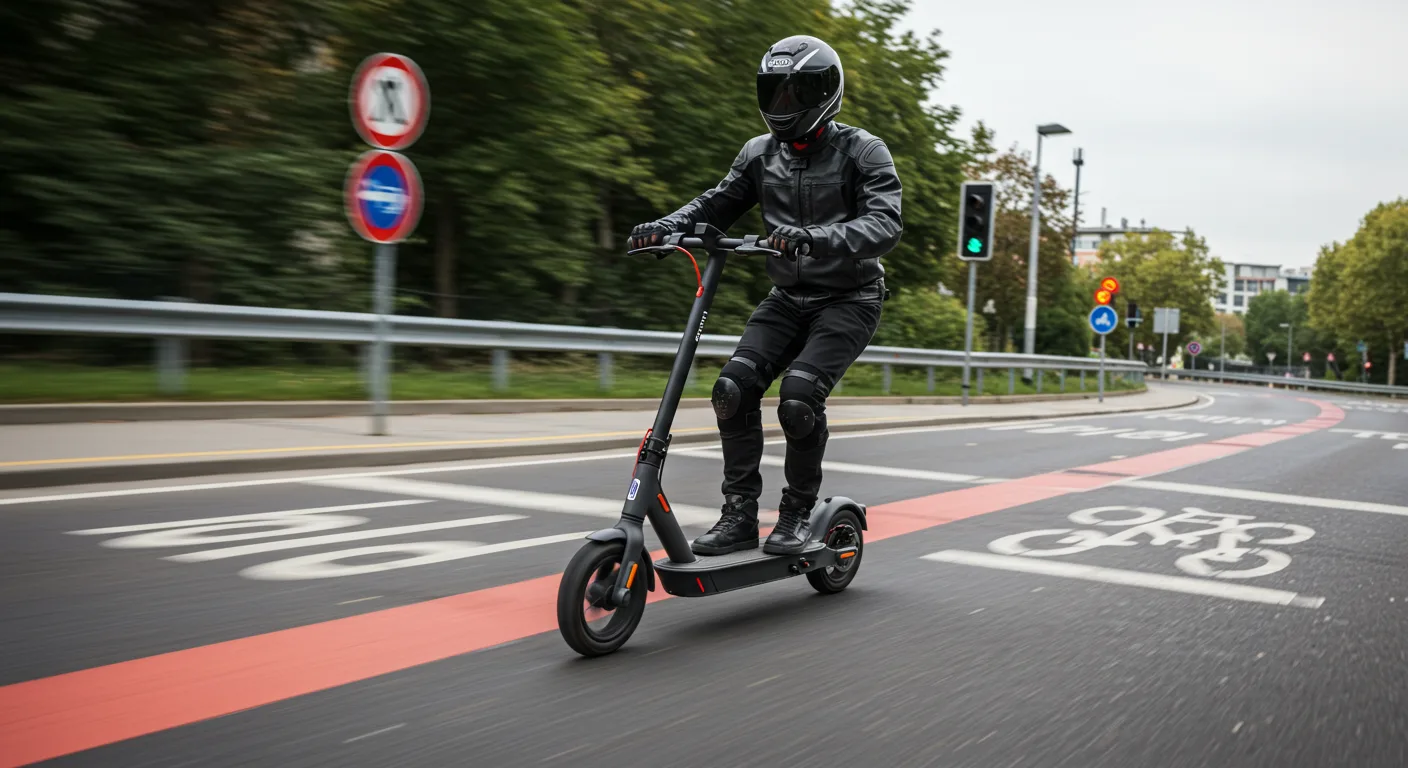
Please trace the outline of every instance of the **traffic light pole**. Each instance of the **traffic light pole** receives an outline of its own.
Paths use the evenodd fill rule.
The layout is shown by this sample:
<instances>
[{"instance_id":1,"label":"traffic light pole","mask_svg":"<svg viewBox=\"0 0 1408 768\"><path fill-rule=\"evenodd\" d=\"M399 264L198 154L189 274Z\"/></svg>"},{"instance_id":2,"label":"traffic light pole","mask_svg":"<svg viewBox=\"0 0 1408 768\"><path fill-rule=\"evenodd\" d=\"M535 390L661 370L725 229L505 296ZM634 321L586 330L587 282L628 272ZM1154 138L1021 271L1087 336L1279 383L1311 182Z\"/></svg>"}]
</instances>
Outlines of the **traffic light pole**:
<instances>
[{"instance_id":1,"label":"traffic light pole","mask_svg":"<svg viewBox=\"0 0 1408 768\"><path fill-rule=\"evenodd\" d=\"M976 276L976 261L969 261L969 268L967 294L967 306L965 330L964 355L964 360L962 376L962 405L966 407L969 402L970 375L974 304Z\"/></svg>"}]
</instances>

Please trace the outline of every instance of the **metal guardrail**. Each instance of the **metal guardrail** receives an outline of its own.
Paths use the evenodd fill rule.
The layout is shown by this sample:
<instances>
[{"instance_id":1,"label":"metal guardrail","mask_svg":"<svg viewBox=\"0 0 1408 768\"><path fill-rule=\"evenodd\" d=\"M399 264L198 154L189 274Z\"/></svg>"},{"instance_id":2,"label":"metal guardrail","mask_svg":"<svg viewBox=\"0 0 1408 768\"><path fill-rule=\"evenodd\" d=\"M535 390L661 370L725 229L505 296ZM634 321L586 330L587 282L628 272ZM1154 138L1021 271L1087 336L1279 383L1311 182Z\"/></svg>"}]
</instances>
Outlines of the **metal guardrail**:
<instances>
[{"instance_id":1,"label":"metal guardrail","mask_svg":"<svg viewBox=\"0 0 1408 768\"><path fill-rule=\"evenodd\" d=\"M182 392L189 338L362 344L364 350L379 342L377 314L200 304L180 301L136 301L24 294L0 293L0 332L92 336L132 336L156 338L160 389L165 393ZM613 354L674 356L682 339L681 333L577 326L394 316L386 318L387 344L411 346L493 349L493 379L496 389L507 388L509 351L539 351L596 353L599 357L601 388L610 388ZM982 391L984 369L1008 369L1008 393L1015 392L1016 369L1035 368L1037 391L1043 391L1043 371L1058 372L1061 392L1068 371L1080 372L1080 387L1085 390L1085 373L1098 371L1099 359L986 352L972 353L978 391ZM868 346L857 362L882 365L884 392L890 392L891 366L928 368L928 391L934 390L933 368L963 366L963 351ZM699 340L697 358L726 358L733 354L739 337L705 333ZM1106 373L1142 380L1149 368L1143 362L1106 359ZM364 355L368 380L380 374Z\"/></svg>"},{"instance_id":2,"label":"metal guardrail","mask_svg":"<svg viewBox=\"0 0 1408 768\"><path fill-rule=\"evenodd\" d=\"M1276 385L1305 390L1321 390L1408 397L1408 387L1372 384L1308 378L1276 376L1271 375L1209 371L1190 369L1163 369L1160 375L1165 378L1192 378L1210 380Z\"/></svg>"}]
</instances>

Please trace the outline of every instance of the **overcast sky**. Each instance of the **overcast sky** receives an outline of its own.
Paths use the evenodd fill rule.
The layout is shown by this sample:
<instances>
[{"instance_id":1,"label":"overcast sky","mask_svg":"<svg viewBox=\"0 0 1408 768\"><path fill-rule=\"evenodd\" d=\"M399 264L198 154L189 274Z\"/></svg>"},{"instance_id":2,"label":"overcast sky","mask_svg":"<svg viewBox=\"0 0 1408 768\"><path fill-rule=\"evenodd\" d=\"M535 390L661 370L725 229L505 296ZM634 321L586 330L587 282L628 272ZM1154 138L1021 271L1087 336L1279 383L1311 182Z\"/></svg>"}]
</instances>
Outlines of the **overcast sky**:
<instances>
[{"instance_id":1,"label":"overcast sky","mask_svg":"<svg viewBox=\"0 0 1408 768\"><path fill-rule=\"evenodd\" d=\"M979 119L995 129L1000 148L1015 141L1032 150L1037 123L1060 122L1075 133L1045 141L1043 165L1067 187L1073 184L1072 150L1083 146L1086 162L1082 175L1082 224L1097 223L1103 206L1114 224L1122 217L1166 228L1193 227L1223 260L1286 265L1311 265L1321 244L1350 238L1363 215L1378 202L1408 196L1408 0L1167 0L986 0L916 0L907 22L916 30L939 29L952 58L938 100L962 108L964 131Z\"/></svg>"}]
</instances>

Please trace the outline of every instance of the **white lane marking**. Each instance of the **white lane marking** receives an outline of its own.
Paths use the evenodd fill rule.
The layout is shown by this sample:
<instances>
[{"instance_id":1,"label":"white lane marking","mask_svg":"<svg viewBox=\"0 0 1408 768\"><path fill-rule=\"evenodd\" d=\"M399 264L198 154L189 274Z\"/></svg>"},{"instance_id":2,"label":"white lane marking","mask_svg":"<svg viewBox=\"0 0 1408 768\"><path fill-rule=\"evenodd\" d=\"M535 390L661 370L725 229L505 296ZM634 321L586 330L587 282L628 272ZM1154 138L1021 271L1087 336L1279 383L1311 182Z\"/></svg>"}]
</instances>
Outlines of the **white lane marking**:
<instances>
[{"instance_id":1,"label":"white lane marking","mask_svg":"<svg viewBox=\"0 0 1408 768\"><path fill-rule=\"evenodd\" d=\"M959 550L946 550L923 556L925 560L1130 586L1267 604L1313 608L1323 605L1324 598L1303 596L1293 592L1189 577L1171 576L1053 561Z\"/></svg>"},{"instance_id":2,"label":"white lane marking","mask_svg":"<svg viewBox=\"0 0 1408 768\"><path fill-rule=\"evenodd\" d=\"M461 464L392 470L377 470L319 475L306 475L222 482L120 489L9 498L0 498L0 506L134 496L154 494L201 491L302 483L350 478L407 476L412 475L514 468L635 457L635 451L627 452L610 452L551 454L524 460ZM917 427L907 427L838 433L830 436L829 440L852 439L947 431L991 428L992 422L976 422L964 424ZM1047 424L1078 418L1095 419L1135 416L1140 412L1076 415L1043 419L1020 419L1006 423L1015 429L1040 423ZM1211 405L1211 401L1201 405L1179 406L1169 410L1194 410ZM786 439L774 439L767 444L782 444Z\"/></svg>"},{"instance_id":3,"label":"white lane marking","mask_svg":"<svg viewBox=\"0 0 1408 768\"><path fill-rule=\"evenodd\" d=\"M1408 443L1400 443L1393 446L1394 449L1408 449Z\"/></svg>"},{"instance_id":4,"label":"white lane marking","mask_svg":"<svg viewBox=\"0 0 1408 768\"><path fill-rule=\"evenodd\" d=\"M382 597L380 596L371 596L338 602L336 605L348 605L363 602L379 599Z\"/></svg>"},{"instance_id":5,"label":"white lane marking","mask_svg":"<svg viewBox=\"0 0 1408 768\"><path fill-rule=\"evenodd\" d=\"M401 723L347 739L342 743L348 744L396 730L405 726L407 723Z\"/></svg>"},{"instance_id":6,"label":"white lane marking","mask_svg":"<svg viewBox=\"0 0 1408 768\"><path fill-rule=\"evenodd\" d=\"M1006 479L989 478L973 475L924 470L828 461L824 461L822 465L823 473L826 471L955 483L981 483L1002 482ZM686 455L717 460L723 460L722 452L715 450L691 451ZM785 458L765 454L760 461L763 466L785 467Z\"/></svg>"},{"instance_id":7,"label":"white lane marking","mask_svg":"<svg viewBox=\"0 0 1408 768\"><path fill-rule=\"evenodd\" d=\"M426 542L382 545L320 553L260 564L243 569L239 575L256 580L291 581L351 576L382 572L396 569L420 566L537 546L584 539L591 532L577 532L494 544L478 545L468 542ZM363 565L340 565L337 561L353 558L387 554L406 553L412 556L401 559Z\"/></svg>"},{"instance_id":8,"label":"white lane marking","mask_svg":"<svg viewBox=\"0 0 1408 768\"><path fill-rule=\"evenodd\" d=\"M583 515L611 519L619 518L625 501L539 492L370 476L350 478L304 481L312 485L399 495L404 495L522 509ZM681 524L711 524L718 519L719 511L700 507L671 504L672 512Z\"/></svg>"},{"instance_id":9,"label":"white lane marking","mask_svg":"<svg viewBox=\"0 0 1408 768\"><path fill-rule=\"evenodd\" d=\"M237 523L249 521L263 521L294 516L311 515L424 504L430 502L424 499L413 499L346 505L308 508L262 513L257 513L155 523L89 529L67 532L73 535L104 535L164 530L222 523Z\"/></svg>"},{"instance_id":10,"label":"white lane marking","mask_svg":"<svg viewBox=\"0 0 1408 768\"><path fill-rule=\"evenodd\" d=\"M1112 486L1123 486L1151 490L1193 494L1223 498L1265 502L1332 509L1367 512L1403 516L1408 516L1408 507L1388 504L1294 495L1194 484L1137 479L1115 481Z\"/></svg>"},{"instance_id":11,"label":"white lane marking","mask_svg":"<svg viewBox=\"0 0 1408 768\"><path fill-rule=\"evenodd\" d=\"M1378 437L1385 440L1396 441L1403 441L1408 440L1408 433L1390 432L1370 430L1345 428L1333 428L1328 431L1333 433L1350 434L1355 438L1364 439Z\"/></svg>"},{"instance_id":12,"label":"white lane marking","mask_svg":"<svg viewBox=\"0 0 1408 768\"><path fill-rule=\"evenodd\" d=\"M467 518L391 527L276 541L269 541L173 555L163 559L176 562L204 562L254 554L396 536L513 521L525 519L522 515L507 514Z\"/></svg>"},{"instance_id":13,"label":"white lane marking","mask_svg":"<svg viewBox=\"0 0 1408 768\"><path fill-rule=\"evenodd\" d=\"M1201 423L1239 425L1279 426L1287 423L1285 419L1279 419L1244 417L1220 415L1172 413L1156 413L1147 415L1143 418L1150 420L1189 421Z\"/></svg>"},{"instance_id":14,"label":"white lane marking","mask_svg":"<svg viewBox=\"0 0 1408 768\"><path fill-rule=\"evenodd\" d=\"M989 431L1000 431L1026 429L1033 429L1053 426L1054 423L1050 421L1041 421L1036 423L1016 424L1012 424L993 427L988 427Z\"/></svg>"}]
</instances>

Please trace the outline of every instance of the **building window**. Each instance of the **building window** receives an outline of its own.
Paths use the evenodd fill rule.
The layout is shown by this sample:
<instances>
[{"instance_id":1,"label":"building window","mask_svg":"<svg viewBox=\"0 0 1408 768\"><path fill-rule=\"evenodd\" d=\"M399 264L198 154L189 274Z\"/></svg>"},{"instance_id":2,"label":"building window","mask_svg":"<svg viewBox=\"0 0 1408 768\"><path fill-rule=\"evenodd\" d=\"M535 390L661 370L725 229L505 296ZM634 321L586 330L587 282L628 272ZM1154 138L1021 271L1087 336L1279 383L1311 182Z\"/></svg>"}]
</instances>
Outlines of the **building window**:
<instances>
[{"instance_id":1,"label":"building window","mask_svg":"<svg viewBox=\"0 0 1408 768\"><path fill-rule=\"evenodd\" d=\"M1226 293L1222 293L1219 298L1219 302L1222 306L1226 306L1228 303L1228 296Z\"/></svg>"},{"instance_id":2,"label":"building window","mask_svg":"<svg viewBox=\"0 0 1408 768\"><path fill-rule=\"evenodd\" d=\"M1235 290L1240 292L1246 290L1246 280L1240 279L1235 280Z\"/></svg>"},{"instance_id":3,"label":"building window","mask_svg":"<svg viewBox=\"0 0 1408 768\"><path fill-rule=\"evenodd\" d=\"M1244 303L1244 297L1241 295L1234 295L1234 306L1241 307Z\"/></svg>"}]
</instances>

